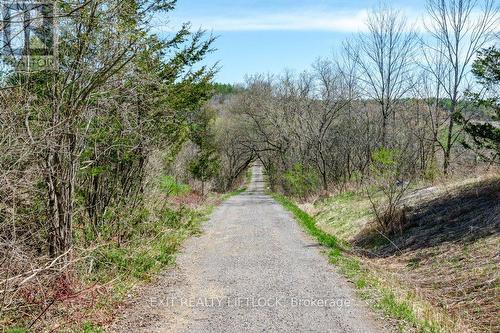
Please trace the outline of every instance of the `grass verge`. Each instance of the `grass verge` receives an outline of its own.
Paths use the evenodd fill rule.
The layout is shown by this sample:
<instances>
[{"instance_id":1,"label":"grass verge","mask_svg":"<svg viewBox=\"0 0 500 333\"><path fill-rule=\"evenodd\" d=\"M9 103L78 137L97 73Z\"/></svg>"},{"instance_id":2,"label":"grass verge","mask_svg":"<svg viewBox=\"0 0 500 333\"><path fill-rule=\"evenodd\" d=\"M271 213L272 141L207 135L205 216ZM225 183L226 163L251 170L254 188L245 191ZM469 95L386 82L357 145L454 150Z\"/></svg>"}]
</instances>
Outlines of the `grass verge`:
<instances>
[{"instance_id":1,"label":"grass verge","mask_svg":"<svg viewBox=\"0 0 500 333\"><path fill-rule=\"evenodd\" d=\"M346 246L345 242L344 244L336 237L327 233L320 229L316 227L316 223L315 220L286 197L280 194L272 194L273 198L277 201L294 215L299 223L304 227L307 232L317 240L320 244L337 251L341 254L342 248Z\"/></svg>"},{"instance_id":2,"label":"grass verge","mask_svg":"<svg viewBox=\"0 0 500 333\"><path fill-rule=\"evenodd\" d=\"M150 282L156 275L166 268L172 266L175 262L175 256L183 243L187 238L201 233L201 224L207 220L217 205L235 195L243 192L247 189L243 187L231 192L216 196L200 207L195 209L182 207L174 211L167 209L161 213L158 219L139 233L137 237L125 246L113 246L100 249L96 254L96 261L100 264L94 264L95 270L90 280L100 283L112 282L112 291L98 302L98 308L110 309L121 303L134 286ZM90 333L104 332L102 328L106 323L89 321L79 325L72 331Z\"/></svg>"},{"instance_id":3,"label":"grass verge","mask_svg":"<svg viewBox=\"0 0 500 333\"><path fill-rule=\"evenodd\" d=\"M42 313L34 323L30 317L21 313L14 313L9 317L0 317L0 331L8 333L39 332L46 331L88 333L104 332L115 316L118 309L123 305L126 298L133 297L135 287L149 283L161 272L175 263L175 256L186 239L201 232L202 223L207 220L215 207L232 196L243 192L246 188L240 188L235 191L223 194L212 194L203 198L192 193L183 194L183 196L164 196L158 195L155 201L147 201L147 205L140 209L132 209L122 213L123 218L119 219L120 224L115 224L113 230L103 229L99 237L90 237L85 227L75 231L75 255L78 259L65 276L55 277L45 289L47 294L45 298L52 302L37 303L29 309L33 314Z\"/></svg>"},{"instance_id":4,"label":"grass verge","mask_svg":"<svg viewBox=\"0 0 500 333\"><path fill-rule=\"evenodd\" d=\"M247 189L246 187L242 187L240 188L235 190L227 193L224 193L221 197L221 201L225 201L233 196L240 194L246 191Z\"/></svg>"},{"instance_id":5,"label":"grass verge","mask_svg":"<svg viewBox=\"0 0 500 333\"><path fill-rule=\"evenodd\" d=\"M360 296L364 299L375 309L391 319L393 319L400 332L437 333L444 331L440 324L433 321L422 318L416 309L414 296L409 294L403 295L397 294L387 287L379 277L371 272L369 268L362 261L349 251L349 247L348 243L334 236L327 233L316 226L316 221L308 214L301 209L292 201L286 197L280 194L272 194L273 198L278 202L286 209L291 212L302 227L321 244L328 249L329 261L338 267L341 273L349 280L353 282L358 291Z\"/></svg>"}]
</instances>

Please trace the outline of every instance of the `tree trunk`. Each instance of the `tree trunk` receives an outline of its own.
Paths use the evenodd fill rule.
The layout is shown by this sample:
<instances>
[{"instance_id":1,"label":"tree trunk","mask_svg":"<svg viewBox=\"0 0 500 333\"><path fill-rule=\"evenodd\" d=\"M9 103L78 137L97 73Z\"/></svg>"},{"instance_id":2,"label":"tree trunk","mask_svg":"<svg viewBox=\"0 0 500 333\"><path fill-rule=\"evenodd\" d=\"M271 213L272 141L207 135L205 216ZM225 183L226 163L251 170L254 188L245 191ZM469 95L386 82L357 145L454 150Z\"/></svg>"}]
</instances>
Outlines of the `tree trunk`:
<instances>
[{"instance_id":1,"label":"tree trunk","mask_svg":"<svg viewBox=\"0 0 500 333\"><path fill-rule=\"evenodd\" d=\"M324 193L328 192L328 184L326 174L326 172L322 172L322 178L323 186L323 190L326 192Z\"/></svg>"},{"instance_id":2,"label":"tree trunk","mask_svg":"<svg viewBox=\"0 0 500 333\"><path fill-rule=\"evenodd\" d=\"M78 161L76 135L72 124L67 124L51 133L54 140L48 143L47 150L45 154L45 181L47 186L48 196L47 211L49 231L48 237L49 255L54 258L66 254L61 260L63 263L68 261L70 257L69 251L72 245L72 221L74 210L74 196L76 176ZM61 114L60 109L56 107L54 113L52 121L57 124Z\"/></svg>"},{"instance_id":3,"label":"tree trunk","mask_svg":"<svg viewBox=\"0 0 500 333\"><path fill-rule=\"evenodd\" d=\"M382 147L386 147L386 140L387 122L387 116L385 115L383 115L382 120L382 140L381 138L382 143Z\"/></svg>"},{"instance_id":4,"label":"tree trunk","mask_svg":"<svg viewBox=\"0 0 500 333\"><path fill-rule=\"evenodd\" d=\"M443 165L443 171L444 175L448 175L451 156L452 142L453 133L454 125L454 117L455 107L453 104L451 108L451 113L448 127L447 138L446 146L444 150Z\"/></svg>"},{"instance_id":5,"label":"tree trunk","mask_svg":"<svg viewBox=\"0 0 500 333\"><path fill-rule=\"evenodd\" d=\"M46 164L46 182L48 190L48 207L49 229L49 255L54 258L66 253L72 247L72 221L74 209L74 202L73 197L75 185L75 164L73 159L69 156L61 156L65 153L57 152L51 152L47 155ZM66 262L69 258L68 254L61 259Z\"/></svg>"}]
</instances>

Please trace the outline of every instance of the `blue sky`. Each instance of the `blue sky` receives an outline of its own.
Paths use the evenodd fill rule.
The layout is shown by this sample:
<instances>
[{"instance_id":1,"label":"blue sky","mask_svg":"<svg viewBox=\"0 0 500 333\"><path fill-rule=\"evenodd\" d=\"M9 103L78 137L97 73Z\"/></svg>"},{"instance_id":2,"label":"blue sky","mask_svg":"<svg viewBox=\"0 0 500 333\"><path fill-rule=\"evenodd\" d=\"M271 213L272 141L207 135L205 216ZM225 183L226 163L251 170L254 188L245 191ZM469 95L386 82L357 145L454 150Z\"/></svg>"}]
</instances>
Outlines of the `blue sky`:
<instances>
[{"instance_id":1,"label":"blue sky","mask_svg":"<svg viewBox=\"0 0 500 333\"><path fill-rule=\"evenodd\" d=\"M219 61L221 68L216 80L220 82L229 83L243 82L245 74L264 73L277 73L286 69L301 71L308 68L317 57L331 57L340 46L342 41L354 33L363 30L367 12L380 2L373 0L359 0L355 1L341 0L304 0L300 1L294 0L178 0L176 9L167 16L158 17L153 23L154 28L161 35L174 30L183 22L191 22L194 29L200 27L218 36L215 46L218 50L207 59L208 64ZM415 19L423 13L423 0L401 0L386 2L393 7L400 9L406 14Z\"/></svg>"}]
</instances>

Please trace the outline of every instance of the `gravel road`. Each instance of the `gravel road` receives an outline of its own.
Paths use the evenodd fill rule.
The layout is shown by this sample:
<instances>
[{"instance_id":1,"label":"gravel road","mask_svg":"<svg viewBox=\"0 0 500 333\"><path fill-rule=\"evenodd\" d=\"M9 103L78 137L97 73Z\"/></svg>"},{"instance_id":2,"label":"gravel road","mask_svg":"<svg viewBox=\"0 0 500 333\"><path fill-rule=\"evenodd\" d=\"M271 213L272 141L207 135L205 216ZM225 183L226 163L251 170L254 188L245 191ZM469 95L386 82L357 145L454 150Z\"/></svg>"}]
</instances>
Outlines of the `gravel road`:
<instances>
[{"instance_id":1,"label":"gravel road","mask_svg":"<svg viewBox=\"0 0 500 333\"><path fill-rule=\"evenodd\" d=\"M351 285L335 271L335 267L329 264L325 255L321 253L321 247L302 231L290 214L264 192L264 185L261 167L255 166L253 170L253 181L247 191L231 198L215 210L211 218L204 226L204 233L187 241L183 250L177 259L177 267L166 271L153 286L144 287L137 297L132 298L128 307L110 330L118 332L312 332L386 332L383 323L375 319L364 303L356 298Z\"/></svg>"}]
</instances>

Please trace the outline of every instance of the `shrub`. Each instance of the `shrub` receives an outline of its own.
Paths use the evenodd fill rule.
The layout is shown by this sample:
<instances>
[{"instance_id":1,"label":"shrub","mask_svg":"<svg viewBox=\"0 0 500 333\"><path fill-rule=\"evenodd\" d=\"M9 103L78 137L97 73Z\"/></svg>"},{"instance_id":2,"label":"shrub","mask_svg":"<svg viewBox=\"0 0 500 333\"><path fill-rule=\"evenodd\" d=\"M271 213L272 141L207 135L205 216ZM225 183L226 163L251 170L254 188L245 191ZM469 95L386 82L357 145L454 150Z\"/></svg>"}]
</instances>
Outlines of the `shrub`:
<instances>
[{"instance_id":1,"label":"shrub","mask_svg":"<svg viewBox=\"0 0 500 333\"><path fill-rule=\"evenodd\" d=\"M186 184L180 183L178 182L171 176L166 175L161 177L160 187L161 189L166 195L171 196L181 196L190 192L191 190L190 186Z\"/></svg>"},{"instance_id":2,"label":"shrub","mask_svg":"<svg viewBox=\"0 0 500 333\"><path fill-rule=\"evenodd\" d=\"M285 191L289 194L296 197L305 198L316 190L318 186L318 179L316 175L312 172L304 168L301 164L298 163L293 166L293 168L284 173L283 177L285 185Z\"/></svg>"},{"instance_id":3,"label":"shrub","mask_svg":"<svg viewBox=\"0 0 500 333\"><path fill-rule=\"evenodd\" d=\"M411 182L410 173L406 172L408 162L403 153L395 149L381 148L373 152L372 157L372 163L370 168L372 184L369 188L368 193L376 219L383 231L389 233L393 232L397 229L401 230L406 218L405 213L405 209L400 207L404 195L410 186Z\"/></svg>"}]
</instances>

